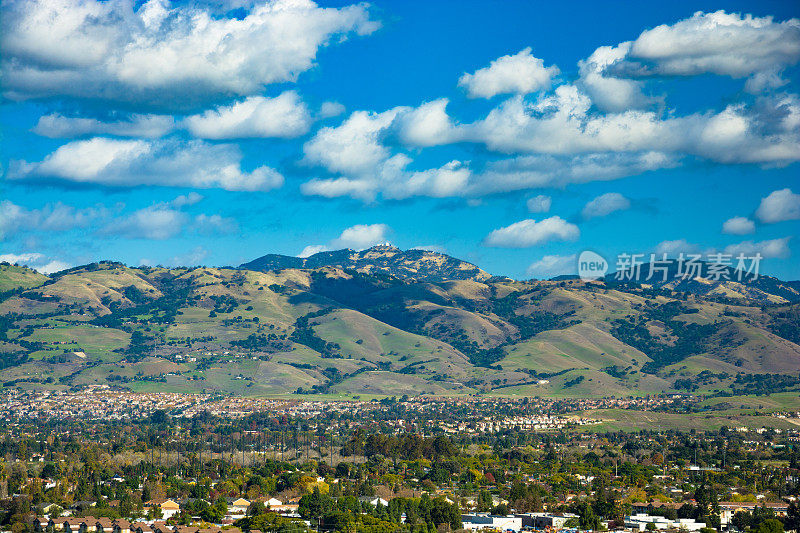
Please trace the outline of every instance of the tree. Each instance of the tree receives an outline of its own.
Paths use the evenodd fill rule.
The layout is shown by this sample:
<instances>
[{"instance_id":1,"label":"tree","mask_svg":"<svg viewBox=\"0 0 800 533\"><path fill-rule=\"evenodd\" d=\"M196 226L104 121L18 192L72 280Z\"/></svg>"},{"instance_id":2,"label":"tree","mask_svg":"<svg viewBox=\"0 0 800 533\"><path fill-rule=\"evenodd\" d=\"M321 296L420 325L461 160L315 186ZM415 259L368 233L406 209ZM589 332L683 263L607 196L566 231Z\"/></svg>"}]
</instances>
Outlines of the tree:
<instances>
[{"instance_id":1,"label":"tree","mask_svg":"<svg viewBox=\"0 0 800 533\"><path fill-rule=\"evenodd\" d=\"M209 505L204 502L200 502L202 508L199 514L203 520L213 523L220 523L227 513L227 502L224 497L221 496L215 501L213 505Z\"/></svg>"},{"instance_id":2,"label":"tree","mask_svg":"<svg viewBox=\"0 0 800 533\"><path fill-rule=\"evenodd\" d=\"M119 512L121 517L133 517L133 501L129 495L125 495L119 502Z\"/></svg>"},{"instance_id":3,"label":"tree","mask_svg":"<svg viewBox=\"0 0 800 533\"><path fill-rule=\"evenodd\" d=\"M594 531L600 529L600 518L595 513L591 506L587 501L583 501L578 504L576 511L579 516L579 528L585 530L590 530Z\"/></svg>"},{"instance_id":4,"label":"tree","mask_svg":"<svg viewBox=\"0 0 800 533\"><path fill-rule=\"evenodd\" d=\"M458 529L462 527L461 516L457 504L450 504L442 497L432 500L430 508L430 520L434 525L447 524L453 529Z\"/></svg>"},{"instance_id":5,"label":"tree","mask_svg":"<svg viewBox=\"0 0 800 533\"><path fill-rule=\"evenodd\" d=\"M785 518L785 528L789 530L796 530L800 529L800 508L795 502L791 502L788 507L787 511L787 515Z\"/></svg>"},{"instance_id":6,"label":"tree","mask_svg":"<svg viewBox=\"0 0 800 533\"><path fill-rule=\"evenodd\" d=\"M315 486L312 493L304 495L299 501L298 512L303 519L317 519L330 512L334 509L334 502L329 496L321 494L318 487Z\"/></svg>"},{"instance_id":7,"label":"tree","mask_svg":"<svg viewBox=\"0 0 800 533\"><path fill-rule=\"evenodd\" d=\"M500 503L499 505L495 506L492 510L492 514L506 516L510 513L508 506L506 504Z\"/></svg>"},{"instance_id":8,"label":"tree","mask_svg":"<svg viewBox=\"0 0 800 533\"><path fill-rule=\"evenodd\" d=\"M765 520L761 522L755 530L755 533L784 533L784 528L783 523L779 520L774 518L770 518Z\"/></svg>"},{"instance_id":9,"label":"tree","mask_svg":"<svg viewBox=\"0 0 800 533\"><path fill-rule=\"evenodd\" d=\"M493 504L493 500L491 494L486 490L482 490L479 494L476 504L477 511L482 512L486 512L492 509Z\"/></svg>"},{"instance_id":10,"label":"tree","mask_svg":"<svg viewBox=\"0 0 800 533\"><path fill-rule=\"evenodd\" d=\"M255 516L266 513L267 509L264 503L260 501L253 501L248 507L246 512L247 516Z\"/></svg>"},{"instance_id":11,"label":"tree","mask_svg":"<svg viewBox=\"0 0 800 533\"><path fill-rule=\"evenodd\" d=\"M738 530L743 531L751 526L752 520L752 516L750 512L746 511L740 511L734 513L730 521L733 526Z\"/></svg>"}]
</instances>

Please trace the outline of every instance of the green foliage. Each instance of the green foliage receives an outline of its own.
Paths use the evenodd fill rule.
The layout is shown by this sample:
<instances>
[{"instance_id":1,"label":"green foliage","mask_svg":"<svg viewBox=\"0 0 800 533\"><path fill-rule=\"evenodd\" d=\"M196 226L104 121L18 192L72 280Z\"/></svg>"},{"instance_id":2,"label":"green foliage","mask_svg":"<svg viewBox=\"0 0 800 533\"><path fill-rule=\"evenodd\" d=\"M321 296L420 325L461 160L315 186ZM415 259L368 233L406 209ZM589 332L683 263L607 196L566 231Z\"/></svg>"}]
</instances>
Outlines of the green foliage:
<instances>
[{"instance_id":1,"label":"green foliage","mask_svg":"<svg viewBox=\"0 0 800 533\"><path fill-rule=\"evenodd\" d=\"M151 353L153 344L152 344L155 340L154 336L149 336L138 330L134 330L131 335L130 342L126 350L131 360L140 360L142 359Z\"/></svg>"},{"instance_id":2,"label":"green foliage","mask_svg":"<svg viewBox=\"0 0 800 533\"><path fill-rule=\"evenodd\" d=\"M736 375L734 382L729 391L725 391L719 396L732 395L762 395L797 390L800 386L800 376L787 375L783 374L767 374L741 373Z\"/></svg>"},{"instance_id":3,"label":"green foliage","mask_svg":"<svg viewBox=\"0 0 800 533\"><path fill-rule=\"evenodd\" d=\"M363 435L357 434L343 447L342 454L347 455L352 454L357 451L369 457L380 455L387 457L394 457L404 460L416 460L421 458L432 459L446 459L458 455L458 449L449 438L443 436L431 437L423 437L416 434L407 433L398 435L371 434L363 440Z\"/></svg>"},{"instance_id":4,"label":"green foliage","mask_svg":"<svg viewBox=\"0 0 800 533\"><path fill-rule=\"evenodd\" d=\"M710 297L699 296L688 303L680 292L619 286L621 293L598 284L525 282L491 278L451 258L415 265L425 253L393 252L366 260L351 252L321 256L313 261L343 263L345 275L327 270L308 270L311 286L293 284L291 277L276 273L268 293L265 285L238 270L135 268L104 262L66 270L53 276L14 280L12 275L31 276L17 267L0 265L0 279L12 292L3 303L8 312L0 317L0 369L4 386L46 387L104 381L116 386L154 390L223 390L234 394L297 393L365 393L365 379L358 374L378 369L392 374L374 390L392 390L409 375L409 392L450 390L459 393L517 388L512 395L539 387L544 395L600 394L596 381L576 387L582 369L600 370L620 380L613 387L632 387L631 393L672 391L672 382L659 385L639 372L654 372L692 355L721 354L727 363L744 364L760 377L736 378L732 391L721 390L718 395L799 391L798 378L766 374L783 371L776 357L761 357L765 330L797 342L799 304L757 306L747 298L726 307L706 305ZM173 379L157 372L140 376L122 366L150 357L168 359L183 354L170 369ZM690 375L697 371L690 366L673 384L681 391L707 390L715 381ZM610 329L619 341L598 343L596 338L575 339L573 331L556 332L580 321L600 336ZM311 319L345 308L368 315L353 320L352 339L342 342L341 312L317 321ZM541 386L536 381L565 372L573 372L565 387ZM263 363L258 371L236 359L245 352L258 352ZM642 350L655 360L643 366L631 359L625 344ZM95 325L101 337L112 339L103 346L86 345ZM456 280L478 275L481 283L439 282L443 273ZM762 291L793 287L773 280L757 286ZM404 331L389 338L377 337L386 331L379 320ZM679 316L699 312L701 325L684 322ZM188 354L231 352L229 356L205 355L190 363ZM90 357L80 362L69 353L81 347ZM245 318L229 315L242 306L252 313ZM368 261L373 267L369 273L351 269ZM541 352L523 361L522 355L534 346ZM79 286L95 292L84 300L80 296ZM521 344L546 331L541 341ZM727 359L735 343L737 362ZM724 390L729 378L714 378ZM327 359L353 358L322 364L320 357ZM293 258L296 268L312 266ZM321 354L300 348L291 350L294 342ZM718 334L729 326L734 335ZM37 289L24 289L23 283L35 284ZM499 328L488 332L487 321ZM466 362L451 347L467 356ZM266 368L275 373L265 379Z\"/></svg>"},{"instance_id":5,"label":"green foliage","mask_svg":"<svg viewBox=\"0 0 800 533\"><path fill-rule=\"evenodd\" d=\"M754 528L754 533L784 533L784 527L782 522L774 518L770 518L760 522L756 528Z\"/></svg>"},{"instance_id":6,"label":"green foliage","mask_svg":"<svg viewBox=\"0 0 800 533\"><path fill-rule=\"evenodd\" d=\"M600 518L596 515L592 506L585 500L578 503L573 510L578 516L578 525L579 529L584 530L595 531L600 528Z\"/></svg>"},{"instance_id":7,"label":"green foliage","mask_svg":"<svg viewBox=\"0 0 800 533\"><path fill-rule=\"evenodd\" d=\"M335 507L335 501L327 495L321 494L318 487L314 487L313 492L302 497L299 502L298 512L300 516L306 519L319 519L324 515L333 511Z\"/></svg>"},{"instance_id":8,"label":"green foliage","mask_svg":"<svg viewBox=\"0 0 800 533\"><path fill-rule=\"evenodd\" d=\"M715 323L702 325L674 319L678 315L695 313L699 310L686 307L682 302L674 301L662 305L644 308L641 314L615 320L611 332L619 340L638 349L650 357L652 361L643 365L641 371L647 373L656 373L659 369L682 360L687 357L705 352L709 343L709 338L720 329L721 324ZM646 325L651 321L659 321L676 339L673 344L664 343L652 336Z\"/></svg>"},{"instance_id":9,"label":"green foliage","mask_svg":"<svg viewBox=\"0 0 800 533\"><path fill-rule=\"evenodd\" d=\"M476 503L476 509L480 512L486 512L490 510L493 506L493 500L491 494L488 490L481 490L478 496Z\"/></svg>"},{"instance_id":10,"label":"green foliage","mask_svg":"<svg viewBox=\"0 0 800 533\"><path fill-rule=\"evenodd\" d=\"M800 305L796 304L781 310L777 310L773 313L773 317L767 327L773 333L796 344L800 344Z\"/></svg>"},{"instance_id":11,"label":"green foliage","mask_svg":"<svg viewBox=\"0 0 800 533\"><path fill-rule=\"evenodd\" d=\"M565 382L563 386L564 389L567 389L577 385L583 382L585 378L584 376L580 375L575 378Z\"/></svg>"},{"instance_id":12,"label":"green foliage","mask_svg":"<svg viewBox=\"0 0 800 533\"><path fill-rule=\"evenodd\" d=\"M339 353L340 347L338 344L325 341L317 335L309 324L309 314L298 318L295 324L295 328L290 337L291 340L299 344L305 345L321 354L323 358L340 357Z\"/></svg>"},{"instance_id":13,"label":"green foliage","mask_svg":"<svg viewBox=\"0 0 800 533\"><path fill-rule=\"evenodd\" d=\"M265 511L255 515L246 517L235 521L233 525L245 531L259 530L263 532L288 533L301 533L309 531L305 523L299 520L284 517L274 512Z\"/></svg>"}]
</instances>

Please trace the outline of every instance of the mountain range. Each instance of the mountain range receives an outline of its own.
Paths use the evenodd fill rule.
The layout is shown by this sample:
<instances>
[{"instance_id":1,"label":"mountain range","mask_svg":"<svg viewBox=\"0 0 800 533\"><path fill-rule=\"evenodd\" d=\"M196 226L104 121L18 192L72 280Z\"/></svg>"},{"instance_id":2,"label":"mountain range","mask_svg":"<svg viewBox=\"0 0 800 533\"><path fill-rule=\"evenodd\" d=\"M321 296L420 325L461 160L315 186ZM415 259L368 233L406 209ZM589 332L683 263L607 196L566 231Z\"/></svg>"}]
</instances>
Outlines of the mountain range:
<instances>
[{"instance_id":1,"label":"mountain range","mask_svg":"<svg viewBox=\"0 0 800 533\"><path fill-rule=\"evenodd\" d=\"M689 391L716 394L797 390L800 360L800 284L766 277L738 282L701 277L648 284L618 282L612 276L596 281L569 279L520 281L488 274L472 264L440 253L381 245L363 251L343 250L320 253L304 258L268 254L235 268L194 268L130 267L114 262L92 263L46 276L22 266L0 264L0 381L9 386L58 389L102 384L142 391L216 392L248 395L323 394L341 397L414 394L481 394L588 397Z\"/></svg>"}]
</instances>

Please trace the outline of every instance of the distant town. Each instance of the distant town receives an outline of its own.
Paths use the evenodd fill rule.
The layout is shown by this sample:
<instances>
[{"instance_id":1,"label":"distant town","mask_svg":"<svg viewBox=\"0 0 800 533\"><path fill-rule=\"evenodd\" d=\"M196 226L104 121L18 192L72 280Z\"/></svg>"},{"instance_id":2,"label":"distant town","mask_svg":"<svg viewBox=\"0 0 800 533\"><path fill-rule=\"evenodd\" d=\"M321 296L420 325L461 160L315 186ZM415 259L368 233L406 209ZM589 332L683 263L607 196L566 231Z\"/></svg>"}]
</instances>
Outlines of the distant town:
<instances>
[{"instance_id":1,"label":"distant town","mask_svg":"<svg viewBox=\"0 0 800 533\"><path fill-rule=\"evenodd\" d=\"M134 393L101 384L68 391L5 390L0 397L0 428L2 525L15 533L253 533L303 531L427 532L438 531L592 531L739 532L770 533L797 529L800 519L797 497L800 480L800 429L730 425L702 431L658 428L624 432L611 429L608 421L588 415L601 409L644 416L675 412L696 408L698 399L687 395L592 399L515 399L476 397L405 397L358 401L249 398L177 393ZM776 411L766 419L794 425L797 413Z\"/></svg>"}]
</instances>

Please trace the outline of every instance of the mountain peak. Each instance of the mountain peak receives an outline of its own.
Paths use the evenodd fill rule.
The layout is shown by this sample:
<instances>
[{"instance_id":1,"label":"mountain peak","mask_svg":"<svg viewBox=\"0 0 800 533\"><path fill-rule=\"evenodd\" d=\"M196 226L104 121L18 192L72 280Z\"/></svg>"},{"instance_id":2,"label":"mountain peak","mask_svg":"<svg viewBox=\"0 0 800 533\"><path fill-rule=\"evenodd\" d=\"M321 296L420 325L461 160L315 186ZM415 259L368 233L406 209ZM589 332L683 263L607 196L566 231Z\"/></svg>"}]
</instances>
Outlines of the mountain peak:
<instances>
[{"instance_id":1,"label":"mountain peak","mask_svg":"<svg viewBox=\"0 0 800 533\"><path fill-rule=\"evenodd\" d=\"M373 251L377 252L392 251L402 252L402 250L388 242L384 243L378 244L364 250L364 252Z\"/></svg>"},{"instance_id":2,"label":"mountain peak","mask_svg":"<svg viewBox=\"0 0 800 533\"><path fill-rule=\"evenodd\" d=\"M386 242L361 251L347 249L320 252L305 258L273 254L269 254L239 266L243 269L263 271L278 270L289 268L312 269L332 266L367 273L382 271L401 279L428 282L437 282L468 279L482 281L487 279L491 276L475 265L438 252L417 249L403 250Z\"/></svg>"}]
</instances>

